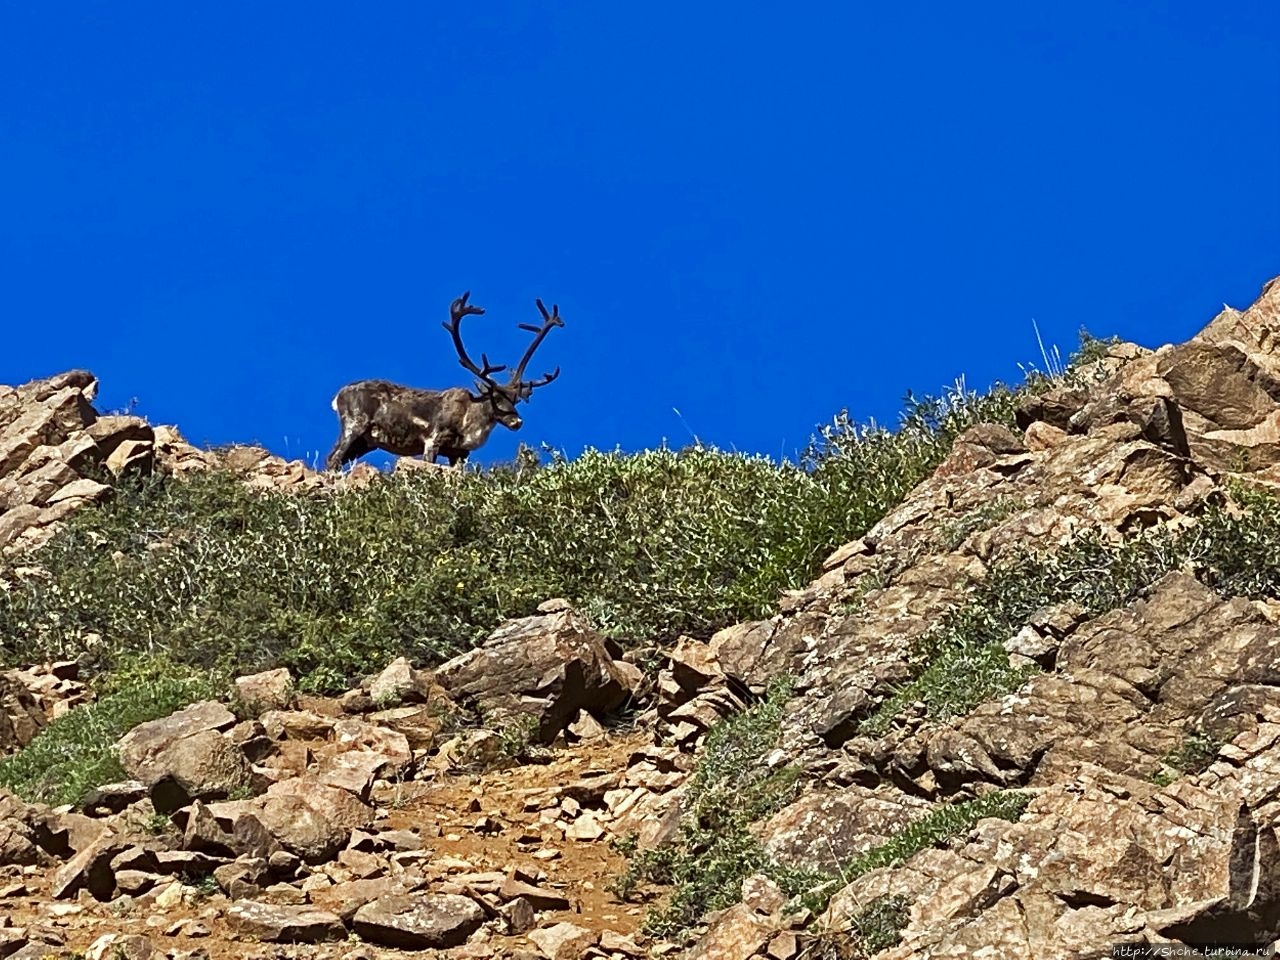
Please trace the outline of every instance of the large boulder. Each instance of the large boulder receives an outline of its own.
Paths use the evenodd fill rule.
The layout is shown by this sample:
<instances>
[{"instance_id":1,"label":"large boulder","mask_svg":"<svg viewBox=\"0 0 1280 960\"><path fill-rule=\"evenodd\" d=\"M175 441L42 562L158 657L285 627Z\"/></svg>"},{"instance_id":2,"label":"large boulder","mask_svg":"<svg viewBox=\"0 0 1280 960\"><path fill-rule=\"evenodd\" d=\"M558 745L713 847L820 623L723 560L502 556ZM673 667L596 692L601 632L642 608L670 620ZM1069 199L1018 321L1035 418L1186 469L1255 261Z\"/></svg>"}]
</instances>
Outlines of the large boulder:
<instances>
[{"instance_id":1,"label":"large boulder","mask_svg":"<svg viewBox=\"0 0 1280 960\"><path fill-rule=\"evenodd\" d=\"M499 720L525 715L535 719L537 738L549 742L584 710L600 717L621 706L630 694L629 673L618 666L609 653L602 638L571 610L506 622L480 647L457 657L436 668L435 679L453 699L478 705Z\"/></svg>"},{"instance_id":2,"label":"large boulder","mask_svg":"<svg viewBox=\"0 0 1280 960\"><path fill-rule=\"evenodd\" d=\"M251 771L248 761L237 745L222 732L235 726L235 717L225 706L214 701L202 701L164 718L143 723L124 736L117 745L122 766L129 775L147 786L158 812L169 813L188 805L194 800L220 799L249 784Z\"/></svg>"},{"instance_id":3,"label":"large boulder","mask_svg":"<svg viewBox=\"0 0 1280 960\"><path fill-rule=\"evenodd\" d=\"M485 913L475 901L467 897L453 894L394 894L378 898L360 907L354 915L352 928L360 937L371 943L403 949L442 949L461 945L484 922Z\"/></svg>"}]
</instances>

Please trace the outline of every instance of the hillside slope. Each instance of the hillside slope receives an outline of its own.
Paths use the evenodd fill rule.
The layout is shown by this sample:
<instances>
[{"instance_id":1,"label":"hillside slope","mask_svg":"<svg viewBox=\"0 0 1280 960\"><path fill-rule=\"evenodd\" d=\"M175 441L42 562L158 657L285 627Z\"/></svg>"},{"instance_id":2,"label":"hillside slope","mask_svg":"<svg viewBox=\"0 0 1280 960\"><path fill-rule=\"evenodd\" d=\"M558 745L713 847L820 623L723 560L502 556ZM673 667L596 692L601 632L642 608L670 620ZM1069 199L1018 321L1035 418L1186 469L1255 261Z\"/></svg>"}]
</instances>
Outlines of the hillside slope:
<instances>
[{"instance_id":1,"label":"hillside slope","mask_svg":"<svg viewBox=\"0 0 1280 960\"><path fill-rule=\"evenodd\" d=\"M1247 311L1225 310L1191 341L1154 350L1112 344L1069 373L942 423L941 451L898 460L925 479L891 487L839 521L866 532L832 552L811 584L786 592L773 614L665 642L660 611L756 583L750 563L798 562L836 526L805 527L792 510L865 495L812 472L778 481L812 499L759 501L774 521L732 516L703 539L683 501L664 499L701 551L734 543L690 593L665 595L624 631L596 632L632 598L586 578L563 600L517 596L522 615L428 673L401 661L378 675L398 641L370 645L369 678L339 698L300 698L286 672L241 679L233 715L211 701L137 729L121 742L118 763L131 780L91 796L82 815L0 798L0 899L22 923L0 929L0 956L40 957L58 945L109 950L344 956L428 948L463 956L627 957L683 950L688 956L1105 957L1115 944L1268 945L1280 937L1280 461L1280 282L1272 281ZM161 428L91 412L91 377L73 373L0 394L0 539L9 551L8 608L58 582L56 529L138 472L229 469L250 486L323 498L391 482L367 473L326 477L253 451L200 452ZM7 768L30 792L52 788L30 761L58 732L50 716L91 695L68 662L9 674L0 693L16 753ZM487 500L447 500L483 530L488 504L558 496L567 474L517 477ZM605 464L606 487L577 502L606 503L600 529L640 542L657 509L633 529L619 520L645 492L621 483ZM148 555L180 554L182 541L166 530L121 551L117 580L142 577ZM74 637L42 612L36 623L57 643L2 636L4 644L78 656ZM770 552L750 538L801 525L807 538ZM764 466L732 467L744 491L770 483ZM307 941L305 947L245 947L242 940ZM215 694L196 676L179 701ZM202 567L154 564L182 580ZM593 564L585 548L564 569ZM709 454L696 470L726 469ZM103 686L98 717L114 702Z\"/></svg>"}]
</instances>

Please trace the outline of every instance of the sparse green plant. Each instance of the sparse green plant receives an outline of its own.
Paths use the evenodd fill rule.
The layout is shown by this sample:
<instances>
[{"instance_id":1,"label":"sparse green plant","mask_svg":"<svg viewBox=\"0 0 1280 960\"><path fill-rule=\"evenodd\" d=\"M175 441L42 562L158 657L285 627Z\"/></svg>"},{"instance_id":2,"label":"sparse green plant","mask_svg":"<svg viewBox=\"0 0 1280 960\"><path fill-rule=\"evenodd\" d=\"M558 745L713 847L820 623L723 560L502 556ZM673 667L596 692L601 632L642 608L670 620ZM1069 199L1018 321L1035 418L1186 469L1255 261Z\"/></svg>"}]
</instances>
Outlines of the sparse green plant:
<instances>
[{"instance_id":1,"label":"sparse green plant","mask_svg":"<svg viewBox=\"0 0 1280 960\"><path fill-rule=\"evenodd\" d=\"M913 679L885 700L860 726L864 734L883 735L907 704L924 702L929 717L936 720L962 714L984 701L1014 691L1040 668L1011 664L1003 645L1041 607L1066 602L1078 604L1086 614L1095 616L1127 603L1169 572L1185 568L1226 596L1275 597L1280 589L1280 500L1267 491L1238 484L1232 486L1234 505L1210 507L1195 524L1176 529L1158 526L1116 542L1090 531L1049 552L1023 551L1002 560L959 604L912 644Z\"/></svg>"},{"instance_id":2,"label":"sparse green plant","mask_svg":"<svg viewBox=\"0 0 1280 960\"><path fill-rule=\"evenodd\" d=\"M1164 755L1161 759L1162 766L1152 776L1150 780L1160 786L1167 786L1181 776L1192 775L1202 772L1212 764L1225 741L1222 736L1197 729L1188 734L1178 748Z\"/></svg>"},{"instance_id":3,"label":"sparse green plant","mask_svg":"<svg viewBox=\"0 0 1280 960\"><path fill-rule=\"evenodd\" d=\"M540 724L535 716L521 715L499 726L496 731L499 741L501 757L510 762L520 762L542 752L536 741Z\"/></svg>"},{"instance_id":4,"label":"sparse green plant","mask_svg":"<svg viewBox=\"0 0 1280 960\"><path fill-rule=\"evenodd\" d=\"M949 804L938 804L922 817L906 826L866 853L841 866L835 875L828 877L824 882L812 885L800 896L800 902L817 914L824 912L833 893L874 869L901 865L921 850L943 844L970 831L981 819L992 818L1017 821L1030 803L1031 795L1022 791L1007 790L991 792L975 799Z\"/></svg>"},{"instance_id":5,"label":"sparse green plant","mask_svg":"<svg viewBox=\"0 0 1280 960\"><path fill-rule=\"evenodd\" d=\"M899 943L909 918L908 911L910 903L906 897L899 895L886 895L874 899L850 919L848 934L854 941L863 956L870 957Z\"/></svg>"},{"instance_id":6,"label":"sparse green plant","mask_svg":"<svg viewBox=\"0 0 1280 960\"><path fill-rule=\"evenodd\" d=\"M161 835L170 831L173 827L170 817L164 814L158 813L153 813L145 819L143 825L144 829L148 832L155 835Z\"/></svg>"},{"instance_id":7,"label":"sparse green plant","mask_svg":"<svg viewBox=\"0 0 1280 960\"><path fill-rule=\"evenodd\" d=\"M1026 502L1020 498L1001 496L993 499L972 510L955 520L941 524L939 530L939 539L943 547L949 551L957 548L971 535L991 528L1026 508Z\"/></svg>"},{"instance_id":8,"label":"sparse green plant","mask_svg":"<svg viewBox=\"0 0 1280 960\"><path fill-rule=\"evenodd\" d=\"M1079 342L1076 351L1071 355L1069 369L1079 369L1087 367L1107 357L1110 349L1122 342L1119 337L1099 338L1094 336L1082 326L1078 331Z\"/></svg>"},{"instance_id":9,"label":"sparse green plant","mask_svg":"<svg viewBox=\"0 0 1280 960\"><path fill-rule=\"evenodd\" d=\"M672 887L663 904L650 910L644 928L657 936L676 937L711 911L739 901L743 878L760 871L785 880L792 875L772 861L749 829L751 824L789 804L797 794L799 770L792 766L770 767L764 760L776 744L791 687L789 679L775 681L760 702L721 721L708 733L699 762L687 784L679 835L671 845L637 851L632 844L628 867L611 888L623 900L631 898L642 882Z\"/></svg>"}]
</instances>

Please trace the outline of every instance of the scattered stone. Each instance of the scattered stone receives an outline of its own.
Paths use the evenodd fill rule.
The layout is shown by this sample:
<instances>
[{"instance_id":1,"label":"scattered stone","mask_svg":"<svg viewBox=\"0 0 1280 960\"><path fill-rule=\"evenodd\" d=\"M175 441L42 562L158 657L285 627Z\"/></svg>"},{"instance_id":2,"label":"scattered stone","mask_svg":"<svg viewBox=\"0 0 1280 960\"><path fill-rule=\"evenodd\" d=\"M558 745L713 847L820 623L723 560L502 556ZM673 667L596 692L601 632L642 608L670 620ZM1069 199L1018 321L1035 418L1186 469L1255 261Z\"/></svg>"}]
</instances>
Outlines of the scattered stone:
<instances>
[{"instance_id":1,"label":"scattered stone","mask_svg":"<svg viewBox=\"0 0 1280 960\"><path fill-rule=\"evenodd\" d=\"M578 960L599 942L600 937L597 932L566 922L560 922L548 927L532 930L526 936L547 960Z\"/></svg>"},{"instance_id":2,"label":"scattered stone","mask_svg":"<svg viewBox=\"0 0 1280 960\"><path fill-rule=\"evenodd\" d=\"M502 900L524 899L537 911L557 911L569 909L570 903L568 897L560 893L539 887L518 878L513 872L506 875L497 891Z\"/></svg>"},{"instance_id":3,"label":"scattered stone","mask_svg":"<svg viewBox=\"0 0 1280 960\"><path fill-rule=\"evenodd\" d=\"M403 949L440 949L461 945L485 921L485 912L475 901L465 896L446 894L401 894L381 897L360 907L353 917L352 928L360 936L371 943Z\"/></svg>"},{"instance_id":4,"label":"scattered stone","mask_svg":"<svg viewBox=\"0 0 1280 960\"><path fill-rule=\"evenodd\" d=\"M140 724L124 736L116 745L122 766L131 777L149 785L160 775L152 771L152 766L163 753L177 742L200 733L226 731L236 725L236 718L227 707L215 701L200 701L165 718Z\"/></svg>"},{"instance_id":5,"label":"scattered stone","mask_svg":"<svg viewBox=\"0 0 1280 960\"><path fill-rule=\"evenodd\" d=\"M430 675L414 669L405 657L400 657L387 666L369 685L369 695L375 705L382 707L392 706L407 703L426 703L430 698L432 685Z\"/></svg>"},{"instance_id":6,"label":"scattered stone","mask_svg":"<svg viewBox=\"0 0 1280 960\"><path fill-rule=\"evenodd\" d=\"M687 954L690 960L745 960L762 952L766 944L774 934L774 930L768 923L745 904L738 904L723 911L712 920L706 932Z\"/></svg>"},{"instance_id":7,"label":"scattered stone","mask_svg":"<svg viewBox=\"0 0 1280 960\"><path fill-rule=\"evenodd\" d=\"M286 667L237 678L234 682L236 696L248 711L254 716L258 716L267 711L284 711L292 707L295 697L294 680Z\"/></svg>"},{"instance_id":8,"label":"scattered stone","mask_svg":"<svg viewBox=\"0 0 1280 960\"><path fill-rule=\"evenodd\" d=\"M626 675L618 668L600 636L571 610L511 621L499 627L482 646L439 666L434 677L454 699L475 702L499 720L531 715L537 722L536 737L547 744L583 711L603 716L621 705L631 691Z\"/></svg>"},{"instance_id":9,"label":"scattered stone","mask_svg":"<svg viewBox=\"0 0 1280 960\"><path fill-rule=\"evenodd\" d=\"M345 937L345 928L340 918L334 914L305 905L284 905L247 901L238 901L230 906L227 913L228 926L235 932L270 942L283 943L313 943Z\"/></svg>"},{"instance_id":10,"label":"scattered stone","mask_svg":"<svg viewBox=\"0 0 1280 960\"><path fill-rule=\"evenodd\" d=\"M151 960L158 953L148 938L137 934L107 933L97 938L84 952L85 960Z\"/></svg>"},{"instance_id":11,"label":"scattered stone","mask_svg":"<svg viewBox=\"0 0 1280 960\"><path fill-rule=\"evenodd\" d=\"M779 913L787 901L786 895L771 878L763 874L753 874L742 881L742 902L760 915L773 915Z\"/></svg>"},{"instance_id":12,"label":"scattered stone","mask_svg":"<svg viewBox=\"0 0 1280 960\"><path fill-rule=\"evenodd\" d=\"M537 922L535 907L525 897L516 897L504 905L502 913L506 920L508 934L518 936L533 928Z\"/></svg>"},{"instance_id":13,"label":"scattered stone","mask_svg":"<svg viewBox=\"0 0 1280 960\"><path fill-rule=\"evenodd\" d=\"M600 824L594 812L586 812L573 821L566 831L566 836L571 839L588 842L598 840L605 835L605 830Z\"/></svg>"},{"instance_id":14,"label":"scattered stone","mask_svg":"<svg viewBox=\"0 0 1280 960\"><path fill-rule=\"evenodd\" d=\"M97 900L103 901L110 900L115 888L115 881L110 864L112 859L125 848L113 833L108 832L78 852L55 872L51 884L51 893L55 899L65 899L73 896L82 889L86 890Z\"/></svg>"}]
</instances>

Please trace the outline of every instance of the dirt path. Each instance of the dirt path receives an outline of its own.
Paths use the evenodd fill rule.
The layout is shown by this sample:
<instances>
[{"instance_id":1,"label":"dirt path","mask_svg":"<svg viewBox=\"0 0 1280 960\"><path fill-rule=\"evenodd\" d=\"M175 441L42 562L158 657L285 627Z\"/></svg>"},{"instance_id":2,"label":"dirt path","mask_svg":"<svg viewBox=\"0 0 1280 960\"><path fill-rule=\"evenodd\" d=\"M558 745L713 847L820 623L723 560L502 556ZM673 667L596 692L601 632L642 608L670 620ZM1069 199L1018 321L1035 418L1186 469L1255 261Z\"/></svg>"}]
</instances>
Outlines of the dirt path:
<instances>
[{"instance_id":1,"label":"dirt path","mask_svg":"<svg viewBox=\"0 0 1280 960\"><path fill-rule=\"evenodd\" d=\"M645 733L634 733L548 750L538 761L471 773L441 772L427 781L412 781L376 794L377 831L412 830L423 842L414 862L423 879L422 892L465 893L489 904L495 932L487 938L481 933L455 952L461 957L540 955L525 933L502 932L500 885L515 870L517 878L568 900L567 908L538 910L537 928L564 921L595 931L630 936L637 931L644 908L620 902L607 889L626 865L601 829L597 835L594 810L603 810L603 792L618 783L632 753L649 741ZM21 928L33 947L47 945L45 953L82 953L102 934L143 934L156 948L176 957L198 950L213 960L267 956L343 957L358 946L365 956L397 953L389 949L349 942L290 946L254 942L233 932L226 914L232 902L209 880L181 886L166 881L136 897L99 903L82 890L74 900L55 901L51 895L54 867L8 868L0 876L0 956L6 956L5 938ZM364 865L354 856L345 862L319 865L297 883L266 890L259 900L296 904L313 883L320 892L328 882L387 875L371 857Z\"/></svg>"}]
</instances>

